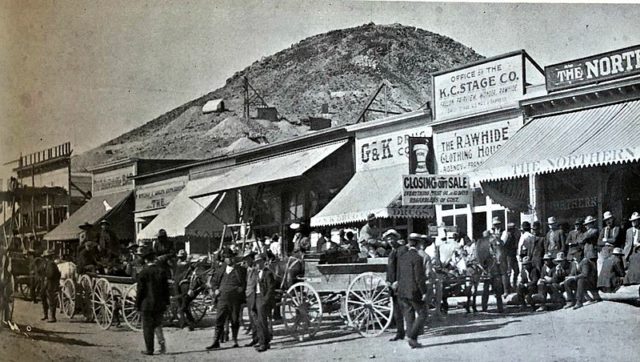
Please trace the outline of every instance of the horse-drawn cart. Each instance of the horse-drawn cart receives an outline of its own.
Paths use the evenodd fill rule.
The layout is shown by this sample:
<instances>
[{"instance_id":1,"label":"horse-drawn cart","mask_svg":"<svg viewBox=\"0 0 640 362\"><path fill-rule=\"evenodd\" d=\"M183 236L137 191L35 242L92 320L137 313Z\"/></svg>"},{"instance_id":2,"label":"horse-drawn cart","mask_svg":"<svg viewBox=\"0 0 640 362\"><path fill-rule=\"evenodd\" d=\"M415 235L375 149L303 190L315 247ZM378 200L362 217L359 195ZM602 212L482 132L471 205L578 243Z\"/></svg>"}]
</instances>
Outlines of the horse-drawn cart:
<instances>
[{"instance_id":1,"label":"horse-drawn cart","mask_svg":"<svg viewBox=\"0 0 640 362\"><path fill-rule=\"evenodd\" d=\"M303 280L292 285L283 293L281 312L286 330L299 340L303 340L314 336L318 330L322 320L323 313L328 312L340 311L341 316L347 320L347 324L366 337L374 337L382 334L391 322L394 307L390 293L386 285L386 276L387 258L381 258L368 259L363 263L319 264L319 259L313 256L306 256L304 260L305 270Z\"/></svg>"}]
</instances>

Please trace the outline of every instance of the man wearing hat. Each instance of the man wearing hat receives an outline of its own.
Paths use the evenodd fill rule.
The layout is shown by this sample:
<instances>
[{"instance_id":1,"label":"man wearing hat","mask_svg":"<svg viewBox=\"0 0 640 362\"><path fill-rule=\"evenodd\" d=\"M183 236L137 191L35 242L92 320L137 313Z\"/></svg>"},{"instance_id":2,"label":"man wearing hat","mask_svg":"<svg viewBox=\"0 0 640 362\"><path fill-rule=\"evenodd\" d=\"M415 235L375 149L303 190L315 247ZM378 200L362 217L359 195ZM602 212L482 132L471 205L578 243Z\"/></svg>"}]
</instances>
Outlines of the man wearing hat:
<instances>
[{"instance_id":1,"label":"man wearing hat","mask_svg":"<svg viewBox=\"0 0 640 362\"><path fill-rule=\"evenodd\" d=\"M241 306L244 301L246 284L246 270L241 266L234 263L234 254L226 250L224 254L224 264L213 277L211 283L214 294L218 299L216 325L213 338L213 343L206 348L209 350L219 348L225 325L230 319L231 323L232 336L234 343L233 347L239 347L237 340L240 320Z\"/></svg>"},{"instance_id":2,"label":"man wearing hat","mask_svg":"<svg viewBox=\"0 0 640 362\"><path fill-rule=\"evenodd\" d=\"M585 231L583 224L584 220L581 218L577 218L575 221L573 230L569 231L566 241L568 251L567 256L568 260L572 260L574 256L581 260L583 255L583 251L582 236Z\"/></svg>"},{"instance_id":3,"label":"man wearing hat","mask_svg":"<svg viewBox=\"0 0 640 362\"><path fill-rule=\"evenodd\" d=\"M56 322L56 317L57 295L60 285L61 274L54 260L55 254L50 250L48 249L43 252L42 256L45 260L43 277L42 282L41 295L43 307L43 317L41 320L47 320L47 322L52 323Z\"/></svg>"},{"instance_id":4,"label":"man wearing hat","mask_svg":"<svg viewBox=\"0 0 640 362\"><path fill-rule=\"evenodd\" d=\"M423 330L424 324L427 314L427 309L425 304L426 294L426 278L423 264L423 260L419 255L416 248L418 240L410 237L408 241L408 250L398 258L398 264L396 277L398 284L397 294L404 317L409 345L413 348L420 347L420 345L417 341L417 337Z\"/></svg>"},{"instance_id":5,"label":"man wearing hat","mask_svg":"<svg viewBox=\"0 0 640 362\"><path fill-rule=\"evenodd\" d=\"M567 277L565 283L566 287L571 289L572 293L575 293L576 299L573 309L582 308L585 297L585 292L590 291L595 301L601 301L601 299L597 289L597 266L596 264L597 256L594 250L589 250L585 252L585 257L578 264L574 264L571 271L570 276Z\"/></svg>"},{"instance_id":6,"label":"man wearing hat","mask_svg":"<svg viewBox=\"0 0 640 362\"><path fill-rule=\"evenodd\" d=\"M136 266L141 267L143 263L139 255L137 254L138 244L134 242L130 242L127 246L128 253L126 257L125 264L125 273L130 276L135 277Z\"/></svg>"},{"instance_id":7,"label":"man wearing hat","mask_svg":"<svg viewBox=\"0 0 640 362\"><path fill-rule=\"evenodd\" d=\"M623 283L625 272L622 258L624 254L622 249L618 247L613 249L612 254L604 260L601 271L598 275L598 282L597 286L599 290L608 293L614 293Z\"/></svg>"},{"instance_id":8,"label":"man wearing hat","mask_svg":"<svg viewBox=\"0 0 640 362\"><path fill-rule=\"evenodd\" d=\"M88 273L88 272L95 273L99 265L97 254L97 244L92 241L88 241L84 243L83 248L78 255L77 262L77 270L79 274Z\"/></svg>"},{"instance_id":9,"label":"man wearing hat","mask_svg":"<svg viewBox=\"0 0 640 362\"><path fill-rule=\"evenodd\" d=\"M598 267L598 271L600 274L604 260L610 256L614 247L618 247L622 246L622 233L620 233L620 228L616 223L615 218L610 211L606 211L603 216L604 226L600 233L597 246L598 250L598 259L597 263Z\"/></svg>"},{"instance_id":10,"label":"man wearing hat","mask_svg":"<svg viewBox=\"0 0 640 362\"><path fill-rule=\"evenodd\" d=\"M522 267L519 285L518 283L517 293L523 307L526 307L527 303L531 304L533 306L534 304L532 296L533 295L539 279L540 278L540 274L539 270L535 267L529 257L526 256L522 258Z\"/></svg>"},{"instance_id":11,"label":"man wearing hat","mask_svg":"<svg viewBox=\"0 0 640 362\"><path fill-rule=\"evenodd\" d=\"M628 266L629 259L634 249L640 248L640 213L634 211L629 220L631 223L631 227L626 231L626 235L624 247L623 252L624 253L623 260L625 268L629 267Z\"/></svg>"},{"instance_id":12,"label":"man wearing hat","mask_svg":"<svg viewBox=\"0 0 640 362\"><path fill-rule=\"evenodd\" d=\"M515 223L509 222L507 225L507 230L504 231L501 236L501 240L504 246L504 250L506 255L506 261L507 263L505 276L507 283L503 286L505 293L515 292L517 286L517 282L519 274L518 255L518 243L520 238L520 234L516 228Z\"/></svg>"},{"instance_id":13,"label":"man wearing hat","mask_svg":"<svg viewBox=\"0 0 640 362\"><path fill-rule=\"evenodd\" d=\"M272 338L268 322L269 312L275 304L275 277L272 271L265 266L265 256L261 254L257 254L254 260L257 272L257 282L255 288L255 326L259 344L255 347L258 352L263 352L270 348L270 342Z\"/></svg>"},{"instance_id":14,"label":"man wearing hat","mask_svg":"<svg viewBox=\"0 0 640 362\"><path fill-rule=\"evenodd\" d=\"M541 224L538 220L532 223L532 233L535 237L535 242L534 240L533 246L530 250L530 254L529 255L534 266L540 271L543 265L543 257L545 253L544 244L545 239L542 233Z\"/></svg>"},{"instance_id":15,"label":"man wearing hat","mask_svg":"<svg viewBox=\"0 0 640 362\"><path fill-rule=\"evenodd\" d=\"M34 304L38 302L38 296L41 294L43 274L44 274L45 259L41 257L36 254L35 250L29 248L28 255L30 255L29 269L30 281L29 286L31 299Z\"/></svg>"},{"instance_id":16,"label":"man wearing hat","mask_svg":"<svg viewBox=\"0 0 640 362\"><path fill-rule=\"evenodd\" d=\"M404 240L401 239L401 235L394 229L388 229L381 237L388 242L392 249L389 255L386 277L387 277L387 286L390 287L392 299L395 306L399 306L399 301L397 295L397 287L398 281L397 279L398 263L399 258L407 252ZM395 341L404 339L405 335L404 324L401 308L394 308L393 315L393 321L395 322L396 330L396 335L389 341ZM418 235L412 233L409 237Z\"/></svg>"},{"instance_id":17,"label":"man wearing hat","mask_svg":"<svg viewBox=\"0 0 640 362\"><path fill-rule=\"evenodd\" d=\"M168 280L169 276L165 269L155 263L155 256L152 250L144 247L140 247L140 253L146 265L139 273L137 281L137 288L136 309L141 312L143 334L146 348L142 353L146 355L152 355L154 352L154 334L157 337L161 354L166 352L166 345L162 329L162 322L165 311L170 302L170 293Z\"/></svg>"},{"instance_id":18,"label":"man wearing hat","mask_svg":"<svg viewBox=\"0 0 640 362\"><path fill-rule=\"evenodd\" d=\"M554 258L551 253L546 253L543 258L544 264L542 269L540 277L537 284L538 294L541 298L541 310L548 310L546 303L547 295L553 296L551 289L553 282L553 276L555 267L553 263Z\"/></svg>"},{"instance_id":19,"label":"man wearing hat","mask_svg":"<svg viewBox=\"0 0 640 362\"><path fill-rule=\"evenodd\" d=\"M593 251L597 256L597 247L599 235L599 230L596 225L597 219L590 215L585 218L583 224L586 229L582 236L581 244L583 245L583 255L586 255L588 251Z\"/></svg>"},{"instance_id":20,"label":"man wearing hat","mask_svg":"<svg viewBox=\"0 0 640 362\"><path fill-rule=\"evenodd\" d=\"M556 217L552 216L548 218L549 231L547 232L546 237L544 243L544 247L545 253L549 253L552 258L555 258L557 253L565 250L565 236L563 230L559 226Z\"/></svg>"},{"instance_id":21,"label":"man wearing hat","mask_svg":"<svg viewBox=\"0 0 640 362\"><path fill-rule=\"evenodd\" d=\"M88 241L92 241L93 237L92 233L93 225L87 222L86 222L82 224L77 227L82 230L78 233L79 245L78 243L77 253L80 253L84 248L84 243Z\"/></svg>"},{"instance_id":22,"label":"man wearing hat","mask_svg":"<svg viewBox=\"0 0 640 362\"><path fill-rule=\"evenodd\" d=\"M567 261L563 252L558 252L555 259L553 261L555 265L554 270L552 276L552 282L551 286L552 292L552 296L559 302L564 303L565 301L563 295L564 290L565 292L564 282L570 271Z\"/></svg>"},{"instance_id":23,"label":"man wearing hat","mask_svg":"<svg viewBox=\"0 0 640 362\"><path fill-rule=\"evenodd\" d=\"M362 240L379 239L379 231L375 228L376 220L375 214L372 213L367 216L367 224L364 225L359 232L358 241Z\"/></svg>"},{"instance_id":24,"label":"man wearing hat","mask_svg":"<svg viewBox=\"0 0 640 362\"><path fill-rule=\"evenodd\" d=\"M257 254L249 250L242 256L243 264L247 271L247 279L246 283L245 296L249 319L249 325L246 329L247 333L251 331L252 338L251 342L245 345L245 347L250 347L255 345L259 342L256 330L255 321L256 323L255 298L255 293L258 280L258 271L256 267L254 267L254 257Z\"/></svg>"},{"instance_id":25,"label":"man wearing hat","mask_svg":"<svg viewBox=\"0 0 640 362\"><path fill-rule=\"evenodd\" d=\"M520 261L522 261L524 257L529 257L530 253L534 246L535 242L535 237L532 233L531 227L531 223L527 221L523 221L521 225L521 234L518 242L518 246L517 251Z\"/></svg>"},{"instance_id":26,"label":"man wearing hat","mask_svg":"<svg viewBox=\"0 0 640 362\"><path fill-rule=\"evenodd\" d=\"M110 223L104 218L100 223L100 232L98 236L98 244L103 255L110 259L111 258L118 257L120 254L120 244L119 240L114 232L110 228Z\"/></svg>"}]
</instances>

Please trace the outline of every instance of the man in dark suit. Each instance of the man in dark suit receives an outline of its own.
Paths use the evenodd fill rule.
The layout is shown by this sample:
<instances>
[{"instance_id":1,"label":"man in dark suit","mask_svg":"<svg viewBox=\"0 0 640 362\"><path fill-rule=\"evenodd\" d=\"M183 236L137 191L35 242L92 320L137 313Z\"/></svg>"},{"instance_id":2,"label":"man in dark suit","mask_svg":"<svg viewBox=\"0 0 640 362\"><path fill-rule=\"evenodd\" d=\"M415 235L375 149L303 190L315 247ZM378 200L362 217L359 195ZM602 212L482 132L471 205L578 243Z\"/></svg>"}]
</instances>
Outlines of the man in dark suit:
<instances>
[{"instance_id":1,"label":"man in dark suit","mask_svg":"<svg viewBox=\"0 0 640 362\"><path fill-rule=\"evenodd\" d=\"M270 348L269 344L272 338L268 321L269 313L275 302L275 278L273 272L265 266L265 256L259 253L255 258L255 267L258 272L255 296L255 304L256 316L255 325L259 343L256 349L259 352L263 352Z\"/></svg>"},{"instance_id":2,"label":"man in dark suit","mask_svg":"<svg viewBox=\"0 0 640 362\"><path fill-rule=\"evenodd\" d=\"M258 282L258 271L254 264L255 253L251 251L244 254L243 259L247 272L247 279L245 292L246 302L249 318L249 326L247 332L251 331L252 338L251 342L245 345L245 347L250 347L255 345L259 342L257 333L257 329L255 325L257 318L255 308L255 296L256 286Z\"/></svg>"},{"instance_id":3,"label":"man in dark suit","mask_svg":"<svg viewBox=\"0 0 640 362\"><path fill-rule=\"evenodd\" d=\"M56 264L53 259L55 255L51 250L47 249L43 253L42 257L46 259L43 268L44 272L42 278L41 296L43 304L43 310L44 316L41 320L46 320L50 323L56 323L56 311L58 291L59 291L61 274Z\"/></svg>"},{"instance_id":4,"label":"man in dark suit","mask_svg":"<svg viewBox=\"0 0 640 362\"><path fill-rule=\"evenodd\" d=\"M593 252L597 254L598 250L596 249L598 244L599 234L599 230L596 225L597 219L590 215L585 218L583 225L586 227L586 231L582 235L580 243L583 247L583 256L590 252Z\"/></svg>"},{"instance_id":5,"label":"man in dark suit","mask_svg":"<svg viewBox=\"0 0 640 362\"><path fill-rule=\"evenodd\" d=\"M575 268L572 268L571 275L566 278L565 285L575 293L576 297L576 304L572 309L577 309L582 307L586 291L590 291L595 301L601 301L601 299L597 289L597 268L596 261L598 257L595 252L591 250L585 253L585 256Z\"/></svg>"},{"instance_id":6,"label":"man in dark suit","mask_svg":"<svg viewBox=\"0 0 640 362\"><path fill-rule=\"evenodd\" d=\"M585 231L583 224L583 219L577 218L574 224L574 230L569 231L566 241L568 251L567 256L567 260L572 260L575 255L581 261L583 254L583 244L579 244L582 238L582 235Z\"/></svg>"},{"instance_id":7,"label":"man in dark suit","mask_svg":"<svg viewBox=\"0 0 640 362\"><path fill-rule=\"evenodd\" d=\"M548 217L549 232L548 230L544 243L544 248L545 254L549 254L552 258L555 258L557 253L565 251L565 236L563 230L559 226L555 217Z\"/></svg>"},{"instance_id":8,"label":"man in dark suit","mask_svg":"<svg viewBox=\"0 0 640 362\"><path fill-rule=\"evenodd\" d=\"M623 261L625 269L628 268L629 259L634 249L640 247L640 213L634 212L631 216L629 220L631 223L631 227L626 231L626 235L624 247L623 252Z\"/></svg>"},{"instance_id":9,"label":"man in dark suit","mask_svg":"<svg viewBox=\"0 0 640 362\"><path fill-rule=\"evenodd\" d=\"M211 281L214 295L218 297L216 325L212 344L206 348L209 350L219 348L225 325L229 320L231 321L232 337L234 342L233 347L239 347L237 340L240 320L241 306L245 299L246 277L246 270L241 266L234 262L235 255L231 252L227 251L224 256L224 263Z\"/></svg>"},{"instance_id":10,"label":"man in dark suit","mask_svg":"<svg viewBox=\"0 0 640 362\"><path fill-rule=\"evenodd\" d=\"M145 268L138 274L136 307L141 312L142 318L143 333L146 349L142 354L151 355L154 353L154 333L157 338L160 348L160 353L166 353L166 346L162 328L162 322L165 311L170 301L170 294L168 280L168 276L164 268L157 265L154 261L155 257L153 252L149 250L144 250L142 256L146 264Z\"/></svg>"},{"instance_id":11,"label":"man in dark suit","mask_svg":"<svg viewBox=\"0 0 640 362\"><path fill-rule=\"evenodd\" d=\"M425 304L426 284L426 277L422 257L420 257L416 248L417 240L409 238L408 243L408 251L399 257L397 270L398 296L403 313L406 325L406 334L408 338L408 344L413 348L422 346L417 341L417 337L422 331L427 314L427 309Z\"/></svg>"},{"instance_id":12,"label":"man in dark suit","mask_svg":"<svg viewBox=\"0 0 640 362\"><path fill-rule=\"evenodd\" d=\"M387 241L392 248L392 249L388 257L387 275L387 286L392 290L392 299L395 306L399 306L399 301L397 295L397 273L399 257L403 255L408 249L404 244L404 240L401 240L401 236L395 229L389 229L383 235L383 240ZM401 308L394 308L393 315L393 320L396 326L396 335L389 341L395 341L403 339L405 335L404 322ZM419 234L412 233L409 237L415 239L419 237Z\"/></svg>"},{"instance_id":13,"label":"man in dark suit","mask_svg":"<svg viewBox=\"0 0 640 362\"><path fill-rule=\"evenodd\" d=\"M622 284L624 279L625 273L622 259L623 253L624 255L622 248L617 247L612 250L612 255L604 260L601 271L598 275L598 281L597 286L599 290L608 293L615 293Z\"/></svg>"},{"instance_id":14,"label":"man in dark suit","mask_svg":"<svg viewBox=\"0 0 640 362\"><path fill-rule=\"evenodd\" d=\"M531 304L533 307L534 303L532 296L534 294L538 281L540 277L540 272L531 261L527 255L522 260L522 264L521 279L517 289L517 293L523 307L526 307L527 303Z\"/></svg>"}]
</instances>

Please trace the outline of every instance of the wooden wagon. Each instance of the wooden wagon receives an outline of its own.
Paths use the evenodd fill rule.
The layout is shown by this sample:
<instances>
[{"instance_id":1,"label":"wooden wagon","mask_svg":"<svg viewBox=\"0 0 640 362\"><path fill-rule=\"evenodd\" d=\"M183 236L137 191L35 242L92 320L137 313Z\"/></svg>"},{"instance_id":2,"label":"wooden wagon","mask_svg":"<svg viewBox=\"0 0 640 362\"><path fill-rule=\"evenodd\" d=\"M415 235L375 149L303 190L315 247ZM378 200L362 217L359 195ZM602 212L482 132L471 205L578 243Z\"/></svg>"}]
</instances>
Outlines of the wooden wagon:
<instances>
[{"instance_id":1,"label":"wooden wagon","mask_svg":"<svg viewBox=\"0 0 640 362\"><path fill-rule=\"evenodd\" d=\"M394 307L390 293L386 285L386 278L387 258L371 258L362 263L319 264L319 257L307 255L304 260L305 272L303 280L294 284L283 293L281 312L286 330L301 341L314 336L318 330L322 320L323 313L339 311L349 326L365 337L373 337L381 335L391 323Z\"/></svg>"}]
</instances>

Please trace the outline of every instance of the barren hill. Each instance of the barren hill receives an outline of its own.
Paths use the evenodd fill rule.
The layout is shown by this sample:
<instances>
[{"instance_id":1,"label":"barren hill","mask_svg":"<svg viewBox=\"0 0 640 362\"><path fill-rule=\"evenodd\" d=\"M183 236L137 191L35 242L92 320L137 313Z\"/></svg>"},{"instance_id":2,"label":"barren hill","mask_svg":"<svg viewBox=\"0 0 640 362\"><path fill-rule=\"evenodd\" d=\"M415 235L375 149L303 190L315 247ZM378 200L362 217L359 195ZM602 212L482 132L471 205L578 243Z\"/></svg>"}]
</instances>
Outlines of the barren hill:
<instances>
[{"instance_id":1,"label":"barren hill","mask_svg":"<svg viewBox=\"0 0 640 362\"><path fill-rule=\"evenodd\" d=\"M205 158L238 151L259 144L255 141L262 136L269 142L291 138L310 131L301 122L311 116L318 116L323 103L327 103L334 126L355 122L369 97L384 78L395 85L389 94L389 110L402 112L419 109L431 98L431 73L478 60L483 58L471 49L447 37L417 28L398 25L376 25L372 23L357 27L333 31L307 38L273 55L265 57L229 78L224 86L156 118L143 125L75 158L74 169L82 169L88 166L126 157L157 158ZM276 106L282 119L279 123L253 119L248 121L242 120L243 90L243 79L245 75L270 106ZM202 107L208 100L224 98L227 112L203 114Z\"/></svg>"}]
</instances>

